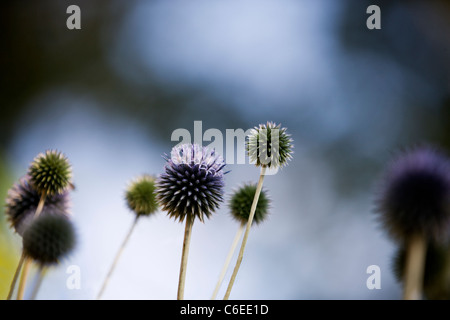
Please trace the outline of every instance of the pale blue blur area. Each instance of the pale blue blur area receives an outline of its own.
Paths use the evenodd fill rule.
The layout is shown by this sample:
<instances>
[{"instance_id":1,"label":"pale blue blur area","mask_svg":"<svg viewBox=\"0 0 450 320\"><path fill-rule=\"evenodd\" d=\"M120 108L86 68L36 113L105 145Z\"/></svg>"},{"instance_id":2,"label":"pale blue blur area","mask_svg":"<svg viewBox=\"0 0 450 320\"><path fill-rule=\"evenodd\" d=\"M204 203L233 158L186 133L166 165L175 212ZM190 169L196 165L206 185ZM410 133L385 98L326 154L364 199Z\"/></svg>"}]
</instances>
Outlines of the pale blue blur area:
<instances>
[{"instance_id":1,"label":"pale blue blur area","mask_svg":"<svg viewBox=\"0 0 450 320\"><path fill-rule=\"evenodd\" d=\"M57 149L65 153L73 166L75 189L72 198L72 211L78 237L77 250L58 266L48 271L38 295L38 299L95 299L117 251L134 219L123 200L127 184L139 174L161 174L165 162L163 158L177 142L170 139L174 129L185 128L194 134L194 121L202 121L203 132L211 128L220 130L225 138L225 129L246 129L271 120L287 128L294 141L293 160L278 173L265 178L264 187L273 202L268 220L252 228L242 264L231 295L231 299L401 299L401 288L392 271L392 257L396 247L381 228L373 213L376 187L384 165L394 151L418 143L427 142L449 147L448 123L450 70L448 38L432 32L437 28L448 36L450 7L439 1L434 4L390 4L381 1L382 30L367 30L365 9L371 2L267 0L237 1L173 1L112 1L108 7L78 0L82 15L82 30L70 31L65 28L65 1L56 5L46 1L34 11L10 4L7 13L32 23L40 15L51 18L28 36L32 39L41 33L53 36L31 41L31 58L13 57L13 53L27 49L18 41L6 51L13 66L24 60L33 76L23 77L21 72L10 66L3 75L12 80L10 93L2 92L3 135L1 152L13 179L21 178L34 156L47 149ZM105 291L104 299L176 299L184 225L169 219L163 211L152 216L141 218ZM194 223L186 280L185 299L210 299L238 225L229 215L227 204L233 190L244 182L258 182L259 169L249 164L228 164L225 201L208 221ZM367 267L378 265L381 271L381 289L369 290ZM80 289L68 289L66 282L71 275L66 272L71 264L80 267ZM223 297L234 263L234 258L218 297ZM20 251L20 238L5 227L16 247ZM427 24L431 16L435 24ZM417 33L409 32L411 25Z\"/></svg>"}]
</instances>

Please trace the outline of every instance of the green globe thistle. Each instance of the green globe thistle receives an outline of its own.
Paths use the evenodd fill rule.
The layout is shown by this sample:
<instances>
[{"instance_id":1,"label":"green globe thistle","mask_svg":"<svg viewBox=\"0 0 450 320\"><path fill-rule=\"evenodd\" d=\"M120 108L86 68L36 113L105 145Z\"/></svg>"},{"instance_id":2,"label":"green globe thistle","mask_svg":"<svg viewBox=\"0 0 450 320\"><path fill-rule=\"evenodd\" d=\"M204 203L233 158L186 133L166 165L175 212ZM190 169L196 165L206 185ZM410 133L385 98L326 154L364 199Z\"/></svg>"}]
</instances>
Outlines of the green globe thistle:
<instances>
[{"instance_id":1,"label":"green globe thistle","mask_svg":"<svg viewBox=\"0 0 450 320\"><path fill-rule=\"evenodd\" d=\"M129 209L136 213L137 216L147 216L155 212L158 208L158 204L156 200L155 185L155 178L149 175L144 175L132 181L127 190L125 195L127 206L128 204Z\"/></svg>"},{"instance_id":2,"label":"green globe thistle","mask_svg":"<svg viewBox=\"0 0 450 320\"><path fill-rule=\"evenodd\" d=\"M229 202L229 206L232 216L238 221L242 223L246 223L248 221L252 205L257 188L256 184L245 184L238 188L233 194ZM270 200L267 195L267 192L263 189L260 194L253 219L253 223L259 224L261 222L267 217L270 203Z\"/></svg>"},{"instance_id":3,"label":"green globe thistle","mask_svg":"<svg viewBox=\"0 0 450 320\"><path fill-rule=\"evenodd\" d=\"M71 180L72 180L72 170L67 158L62 153L55 150L48 150L44 153L40 153L33 161L30 166L28 173L32 184L41 195L49 195L60 194L73 187Z\"/></svg>"},{"instance_id":4,"label":"green globe thistle","mask_svg":"<svg viewBox=\"0 0 450 320\"><path fill-rule=\"evenodd\" d=\"M257 166L272 168L284 167L292 157L293 141L287 133L285 128L281 128L281 124L277 125L272 122L267 122L267 124L260 124L259 126L252 129L248 137L247 146L247 152L251 163L253 163Z\"/></svg>"},{"instance_id":5,"label":"green globe thistle","mask_svg":"<svg viewBox=\"0 0 450 320\"><path fill-rule=\"evenodd\" d=\"M54 215L41 215L25 230L23 237L23 248L25 256L32 259L41 266L48 266L56 264L63 258L67 256L75 247L76 239L74 228L70 220L62 216Z\"/></svg>"},{"instance_id":6,"label":"green globe thistle","mask_svg":"<svg viewBox=\"0 0 450 320\"><path fill-rule=\"evenodd\" d=\"M14 229L19 235L23 236L24 231L32 221L40 200L40 196L36 190L32 186L30 182L30 177L26 175L10 188L6 199L5 214ZM67 191L63 193L47 196L43 209L42 214L61 215L68 217L70 214L70 201L69 192Z\"/></svg>"}]
</instances>

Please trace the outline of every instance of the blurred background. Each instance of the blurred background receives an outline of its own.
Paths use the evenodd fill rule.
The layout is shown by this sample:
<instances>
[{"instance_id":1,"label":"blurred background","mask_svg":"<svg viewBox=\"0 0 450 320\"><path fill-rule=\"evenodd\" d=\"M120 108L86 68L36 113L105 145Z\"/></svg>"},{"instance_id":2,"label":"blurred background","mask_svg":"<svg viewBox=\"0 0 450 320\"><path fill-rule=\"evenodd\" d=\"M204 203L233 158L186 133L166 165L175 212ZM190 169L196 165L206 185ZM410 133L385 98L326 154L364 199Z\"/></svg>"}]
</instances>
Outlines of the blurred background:
<instances>
[{"instance_id":1,"label":"blurred background","mask_svg":"<svg viewBox=\"0 0 450 320\"><path fill-rule=\"evenodd\" d=\"M38 299L95 299L116 252L134 219L124 203L124 192L130 180L144 173L159 175L164 167L163 155L172 149L171 133L177 128L185 128L193 134L194 121L202 121L203 129L247 129L267 121L279 122L291 132L295 147L294 158L287 167L263 182L272 199L271 218L251 231L244 259L232 292L232 299L401 299L401 289L392 272L392 255L396 248L379 225L373 213L375 186L386 163L397 150L420 143L430 143L450 150L450 5L448 1L369 1L295 0L89 1L2 1L0 13L0 205L0 298L5 299L21 250L21 238L11 230L3 212L7 190L24 174L35 156L49 148L63 151L72 163L76 188L72 196L72 211L78 237L77 249L65 262L47 272ZM104 299L176 299L176 294L184 225L169 219L163 211L139 222L105 291ZM185 297L189 299L209 299L238 226L230 217L226 201L209 221L194 224L187 273ZM226 180L226 198L242 182L257 182L259 171L255 166L230 164ZM81 31L66 28L67 6L74 4L81 8ZM381 8L381 30L368 30L366 8L373 3ZM381 269L381 290L368 290L366 267L376 264ZM81 283L79 290L66 287L68 266L79 266ZM231 273L230 269L218 297L222 298Z\"/></svg>"}]
</instances>

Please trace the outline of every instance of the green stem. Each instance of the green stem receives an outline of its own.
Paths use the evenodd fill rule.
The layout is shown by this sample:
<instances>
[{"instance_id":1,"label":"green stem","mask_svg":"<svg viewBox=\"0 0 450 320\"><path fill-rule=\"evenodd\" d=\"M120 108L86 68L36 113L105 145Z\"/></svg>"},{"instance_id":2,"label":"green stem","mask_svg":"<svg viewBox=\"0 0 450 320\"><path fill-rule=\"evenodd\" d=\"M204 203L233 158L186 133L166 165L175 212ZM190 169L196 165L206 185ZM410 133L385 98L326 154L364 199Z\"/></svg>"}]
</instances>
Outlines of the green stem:
<instances>
[{"instance_id":1,"label":"green stem","mask_svg":"<svg viewBox=\"0 0 450 320\"><path fill-rule=\"evenodd\" d=\"M136 215L136 217L130 229L118 251L113 262L100 290L97 297L97 300L101 299L101 298L108 283L123 252L125 247L129 240L136 226L138 221L139 215Z\"/></svg>"},{"instance_id":2,"label":"green stem","mask_svg":"<svg viewBox=\"0 0 450 320\"><path fill-rule=\"evenodd\" d=\"M16 269L14 277L10 287L10 291L8 295L8 300L11 299L13 292L17 282L19 273L22 268L25 268L20 279L19 287L17 297L18 300L21 300L23 297L25 285L27 278L30 261L25 255L22 248L22 255L18 265ZM37 207L33 217L33 220L39 217L44 207L45 202L47 195L45 191L41 196L40 200Z\"/></svg>"},{"instance_id":3,"label":"green stem","mask_svg":"<svg viewBox=\"0 0 450 320\"><path fill-rule=\"evenodd\" d=\"M213 300L215 299L217 295L224 278L227 270L231 261L231 259L235 251L240 238L241 238L243 232L246 224L247 223L243 222L240 225L235 237L233 241L221 272L217 283L211 299Z\"/></svg>"},{"instance_id":4,"label":"green stem","mask_svg":"<svg viewBox=\"0 0 450 320\"><path fill-rule=\"evenodd\" d=\"M46 268L44 266L40 266L38 272L38 278L34 288L31 296L31 300L36 300L36 298L45 275Z\"/></svg>"},{"instance_id":5,"label":"green stem","mask_svg":"<svg viewBox=\"0 0 450 320\"><path fill-rule=\"evenodd\" d=\"M9 292L7 298L7 300L11 300L12 298L13 293L15 289L19 275L23 265L25 258L25 257L24 253L22 253L17 267L14 274L13 279L11 283Z\"/></svg>"},{"instance_id":6,"label":"green stem","mask_svg":"<svg viewBox=\"0 0 450 320\"><path fill-rule=\"evenodd\" d=\"M239 255L232 275L225 295L223 300L228 300L234 283L242 261L246 244L247 242L250 230L253 220L257 205L262 188L263 183L266 169L263 165L260 175L255 194L252 205L251 210L247 224L244 236L239 253Z\"/></svg>"},{"instance_id":7,"label":"green stem","mask_svg":"<svg viewBox=\"0 0 450 320\"><path fill-rule=\"evenodd\" d=\"M426 252L426 241L423 235L415 234L417 235L412 235L409 241L407 249L407 254L406 267L403 296L404 300L418 300L422 298L423 282L424 269Z\"/></svg>"},{"instance_id":8,"label":"green stem","mask_svg":"<svg viewBox=\"0 0 450 320\"><path fill-rule=\"evenodd\" d=\"M189 251L190 242L194 217L188 214L186 218L186 222L184 239L183 244L182 255L180 269L177 297L178 300L184 300L184 294L186 273Z\"/></svg>"}]
</instances>

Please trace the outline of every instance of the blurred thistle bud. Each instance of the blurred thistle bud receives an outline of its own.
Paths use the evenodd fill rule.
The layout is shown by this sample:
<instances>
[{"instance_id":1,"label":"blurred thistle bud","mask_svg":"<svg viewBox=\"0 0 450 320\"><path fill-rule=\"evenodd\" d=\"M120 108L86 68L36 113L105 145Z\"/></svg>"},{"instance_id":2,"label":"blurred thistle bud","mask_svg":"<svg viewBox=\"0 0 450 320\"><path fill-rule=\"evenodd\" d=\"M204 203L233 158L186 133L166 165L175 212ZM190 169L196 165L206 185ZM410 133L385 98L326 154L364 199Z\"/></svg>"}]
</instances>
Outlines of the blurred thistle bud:
<instances>
[{"instance_id":1,"label":"blurred thistle bud","mask_svg":"<svg viewBox=\"0 0 450 320\"><path fill-rule=\"evenodd\" d=\"M420 147L405 153L394 159L386 173L379 192L376 211L379 215L384 226L392 237L397 240L403 241L413 234L419 234L430 240L445 240L450 230L450 163L448 158L438 150L430 147Z\"/></svg>"},{"instance_id":2,"label":"blurred thistle bud","mask_svg":"<svg viewBox=\"0 0 450 320\"><path fill-rule=\"evenodd\" d=\"M22 236L25 230L29 225L33 218L39 203L41 197L36 190L36 189L31 186L30 178L27 174L9 189L6 200L5 213L11 225L18 234ZM68 191L63 193L47 196L43 210L43 215L62 215L67 217L71 214L69 210L70 204L70 199Z\"/></svg>"},{"instance_id":3,"label":"blurred thistle bud","mask_svg":"<svg viewBox=\"0 0 450 320\"><path fill-rule=\"evenodd\" d=\"M221 156L210 150L197 144L185 144L176 146L172 150L170 159L166 158L167 162L165 168L165 172L161 174L157 182L157 198L163 209L168 212L169 216L178 219L181 223L188 214L193 218L197 217L203 222L204 216L208 217L219 207L219 203L223 201L224 177L224 172L225 162Z\"/></svg>"},{"instance_id":4,"label":"blurred thistle bud","mask_svg":"<svg viewBox=\"0 0 450 320\"><path fill-rule=\"evenodd\" d=\"M149 175L143 175L132 181L128 187L125 194L126 202L130 210L131 210L138 216L147 216L157 211L158 207L155 190L156 189L155 182L155 178Z\"/></svg>"},{"instance_id":5,"label":"blurred thistle bud","mask_svg":"<svg viewBox=\"0 0 450 320\"><path fill-rule=\"evenodd\" d=\"M28 173L31 183L36 189L40 195L49 195L60 194L69 189L73 188L72 181L72 170L67 158L60 152L53 150L48 150L44 153L40 153L33 161L30 166Z\"/></svg>"},{"instance_id":6,"label":"blurred thistle bud","mask_svg":"<svg viewBox=\"0 0 450 320\"><path fill-rule=\"evenodd\" d=\"M423 287L424 298L432 300L446 300L450 299L450 248L449 244L439 244L432 242L427 245L424 268ZM402 246L397 249L393 259L393 271L396 278L399 282L403 282L405 277L406 252L405 248Z\"/></svg>"},{"instance_id":7,"label":"blurred thistle bud","mask_svg":"<svg viewBox=\"0 0 450 320\"><path fill-rule=\"evenodd\" d=\"M267 124L260 124L259 127L254 127L250 132L247 143L247 152L251 163L254 163L255 165L269 168L281 168L287 165L287 162L292 159L293 141L287 133L285 128L281 128L281 124L277 125L272 122L267 122Z\"/></svg>"},{"instance_id":8,"label":"blurred thistle bud","mask_svg":"<svg viewBox=\"0 0 450 320\"><path fill-rule=\"evenodd\" d=\"M245 184L236 190L235 190L229 202L229 207L232 215L235 219L241 223L247 223L249 218L250 213L257 187L257 184ZM253 223L259 224L266 218L269 212L270 199L268 198L267 193L263 188L260 193L253 219Z\"/></svg>"},{"instance_id":9,"label":"blurred thistle bud","mask_svg":"<svg viewBox=\"0 0 450 320\"><path fill-rule=\"evenodd\" d=\"M65 258L75 247L76 239L74 228L70 220L65 217L56 215L41 215L33 221L29 227L25 231L23 237L23 248L25 256L29 257L41 266L49 266L59 263L61 259Z\"/></svg>"}]
</instances>

